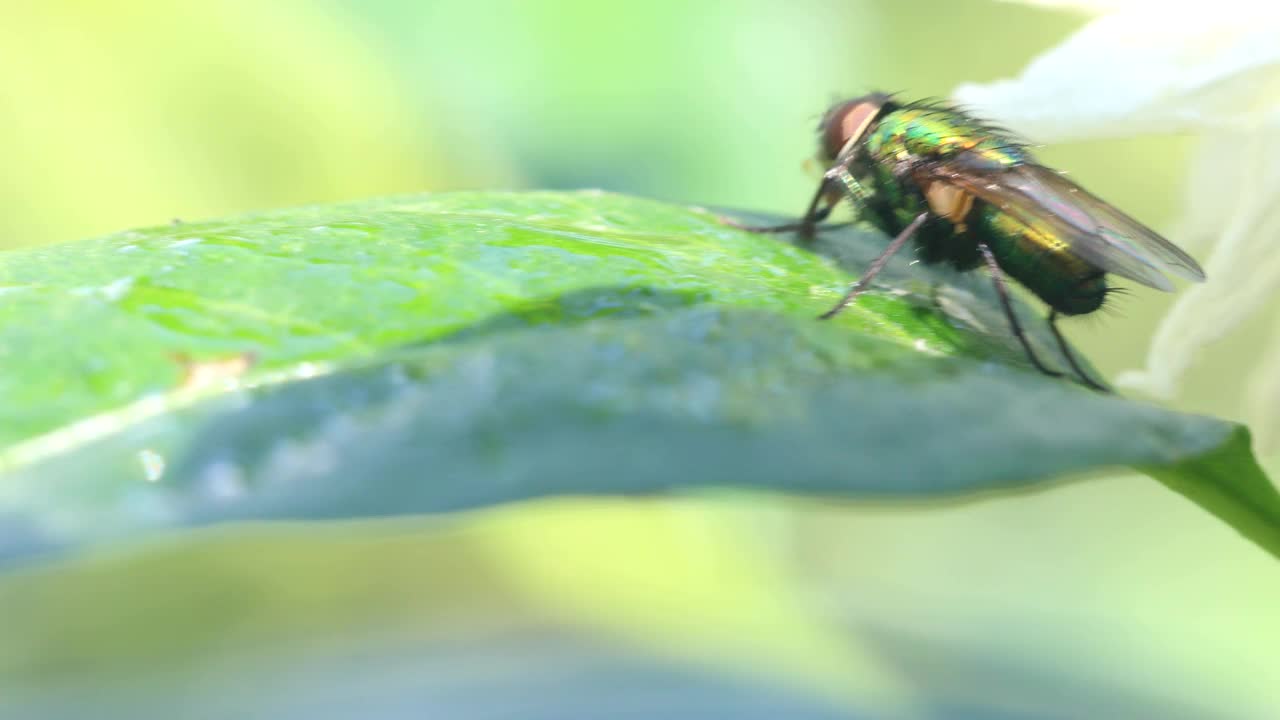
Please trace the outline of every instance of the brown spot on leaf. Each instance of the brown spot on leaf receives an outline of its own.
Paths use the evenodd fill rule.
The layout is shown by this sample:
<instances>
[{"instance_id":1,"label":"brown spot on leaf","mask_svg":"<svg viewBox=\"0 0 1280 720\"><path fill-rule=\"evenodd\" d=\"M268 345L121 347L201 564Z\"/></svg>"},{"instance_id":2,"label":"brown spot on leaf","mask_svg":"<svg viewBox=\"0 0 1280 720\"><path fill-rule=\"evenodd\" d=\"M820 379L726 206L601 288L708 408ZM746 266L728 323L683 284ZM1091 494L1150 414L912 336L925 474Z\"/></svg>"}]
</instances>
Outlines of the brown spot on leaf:
<instances>
[{"instance_id":1,"label":"brown spot on leaf","mask_svg":"<svg viewBox=\"0 0 1280 720\"><path fill-rule=\"evenodd\" d=\"M184 391L191 391L219 386L226 387L233 386L249 370L257 363L257 355L253 351L247 351L228 356L204 359L193 358L189 353L180 351L171 353L171 358L180 365L181 375L177 389Z\"/></svg>"}]
</instances>

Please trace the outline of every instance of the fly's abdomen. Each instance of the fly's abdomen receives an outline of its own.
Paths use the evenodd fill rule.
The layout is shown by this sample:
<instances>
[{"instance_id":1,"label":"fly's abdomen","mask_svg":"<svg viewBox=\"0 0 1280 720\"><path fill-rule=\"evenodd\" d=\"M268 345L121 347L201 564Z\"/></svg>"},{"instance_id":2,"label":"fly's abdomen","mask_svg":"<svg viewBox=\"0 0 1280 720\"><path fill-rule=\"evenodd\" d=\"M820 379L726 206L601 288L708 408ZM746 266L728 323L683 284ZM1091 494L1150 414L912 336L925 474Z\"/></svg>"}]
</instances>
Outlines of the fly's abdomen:
<instances>
[{"instance_id":1,"label":"fly's abdomen","mask_svg":"<svg viewBox=\"0 0 1280 720\"><path fill-rule=\"evenodd\" d=\"M1048 305L1066 315L1088 314L1102 307L1107 291L1104 272L1071 253L1069 246L1045 227L1029 226L988 205L974 209L980 221L975 228L989 244L1002 270L1032 292Z\"/></svg>"}]
</instances>

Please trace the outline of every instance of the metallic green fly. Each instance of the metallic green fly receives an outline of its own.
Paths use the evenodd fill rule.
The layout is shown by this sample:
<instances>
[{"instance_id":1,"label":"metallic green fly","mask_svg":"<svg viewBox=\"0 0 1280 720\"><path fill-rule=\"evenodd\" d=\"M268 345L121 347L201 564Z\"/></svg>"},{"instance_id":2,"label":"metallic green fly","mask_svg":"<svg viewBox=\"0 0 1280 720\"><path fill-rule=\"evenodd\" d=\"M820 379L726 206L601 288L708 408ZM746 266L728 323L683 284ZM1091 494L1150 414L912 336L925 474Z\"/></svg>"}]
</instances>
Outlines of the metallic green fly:
<instances>
[{"instance_id":1,"label":"metallic green fly","mask_svg":"<svg viewBox=\"0 0 1280 720\"><path fill-rule=\"evenodd\" d=\"M1166 292L1174 289L1164 272L1201 282L1206 276L1195 260L1156 233L1036 160L1010 133L939 101L901 102L889 94L875 93L833 105L819 124L819 159L827 169L804 216L797 222L768 227L744 227L755 232L798 232L808 238L844 197L850 199L861 216L894 238L836 305L820 317L827 319L840 312L865 290L891 257L913 238L919 259L926 263L946 263L962 271L986 265L1012 330L1033 366L1049 376L1063 376L1040 361L1025 335L1009 299L1007 277L1016 280L1050 306L1047 321L1070 368L1087 386L1107 391L1082 370L1055 324L1060 315L1083 315L1100 309L1109 291L1105 275L1110 272Z\"/></svg>"}]
</instances>

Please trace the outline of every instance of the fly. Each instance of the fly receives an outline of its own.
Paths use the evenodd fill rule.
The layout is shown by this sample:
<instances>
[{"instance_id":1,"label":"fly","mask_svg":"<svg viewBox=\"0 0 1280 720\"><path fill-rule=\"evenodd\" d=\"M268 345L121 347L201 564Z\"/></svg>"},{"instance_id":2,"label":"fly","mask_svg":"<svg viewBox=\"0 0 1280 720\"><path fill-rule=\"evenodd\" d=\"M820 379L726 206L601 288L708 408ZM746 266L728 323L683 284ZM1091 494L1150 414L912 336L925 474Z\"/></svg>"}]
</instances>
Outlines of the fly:
<instances>
[{"instance_id":1,"label":"fly","mask_svg":"<svg viewBox=\"0 0 1280 720\"><path fill-rule=\"evenodd\" d=\"M894 254L911 241L925 264L945 263L963 272L986 266L1012 331L1033 366L1048 376L1064 376L1043 363L1031 346L1014 311L1007 285L1011 277L1050 307L1047 322L1068 364L1084 384L1106 393L1107 388L1087 375L1071 352L1056 324L1060 316L1083 315L1100 309L1109 290L1106 275L1111 273L1163 291L1174 290L1166 273L1201 282L1206 275L1194 259L1150 229L1033 158L1025 146L1003 130L943 102L900 102L889 94L875 93L833 105L819 124L819 158L827 169L803 217L798 222L766 227L743 227L754 232L797 232L809 238L842 199L849 199L861 216L893 238L836 305L820 317L828 320L861 295Z\"/></svg>"}]
</instances>

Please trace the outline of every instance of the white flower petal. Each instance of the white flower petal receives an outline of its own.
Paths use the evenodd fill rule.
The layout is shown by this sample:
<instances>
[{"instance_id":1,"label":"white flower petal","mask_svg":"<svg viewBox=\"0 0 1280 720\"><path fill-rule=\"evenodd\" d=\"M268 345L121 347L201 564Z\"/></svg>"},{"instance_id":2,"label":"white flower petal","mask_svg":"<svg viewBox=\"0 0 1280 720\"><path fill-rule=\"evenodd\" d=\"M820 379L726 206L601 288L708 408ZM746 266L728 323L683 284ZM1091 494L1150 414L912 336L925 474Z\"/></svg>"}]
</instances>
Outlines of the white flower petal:
<instances>
[{"instance_id":1,"label":"white flower petal","mask_svg":"<svg viewBox=\"0 0 1280 720\"><path fill-rule=\"evenodd\" d=\"M986 84L963 84L952 93L955 100L1040 142L1124 136L1221 127L1243 128L1280 119L1280 3L1226 3L1238 7L1224 8L1220 2L1209 9L1200 4L1163 3L1158 10L1143 6L1096 18L1061 44L1033 60L1018 78Z\"/></svg>"},{"instance_id":2,"label":"white flower petal","mask_svg":"<svg viewBox=\"0 0 1280 720\"><path fill-rule=\"evenodd\" d=\"M1255 438L1259 455L1269 456L1280 453L1280 331L1277 331L1272 339L1270 348L1262 357L1247 385L1248 390L1244 399L1245 418Z\"/></svg>"},{"instance_id":3,"label":"white flower petal","mask_svg":"<svg viewBox=\"0 0 1280 720\"><path fill-rule=\"evenodd\" d=\"M1161 397L1173 396L1183 374L1190 368L1200 350L1225 336L1253 314L1271 305L1280 291L1280 189L1280 126L1242 137L1232 134L1213 134L1201 142L1205 146L1193 168L1193 178L1183 227L1197 234L1216 234L1216 241L1205 263L1208 282L1185 290L1161 322L1152 341L1144 370L1121 373L1116 383L1140 389ZM1272 366L1268 372L1280 374L1280 366ZM1270 412L1280 413L1279 403Z\"/></svg>"}]
</instances>

